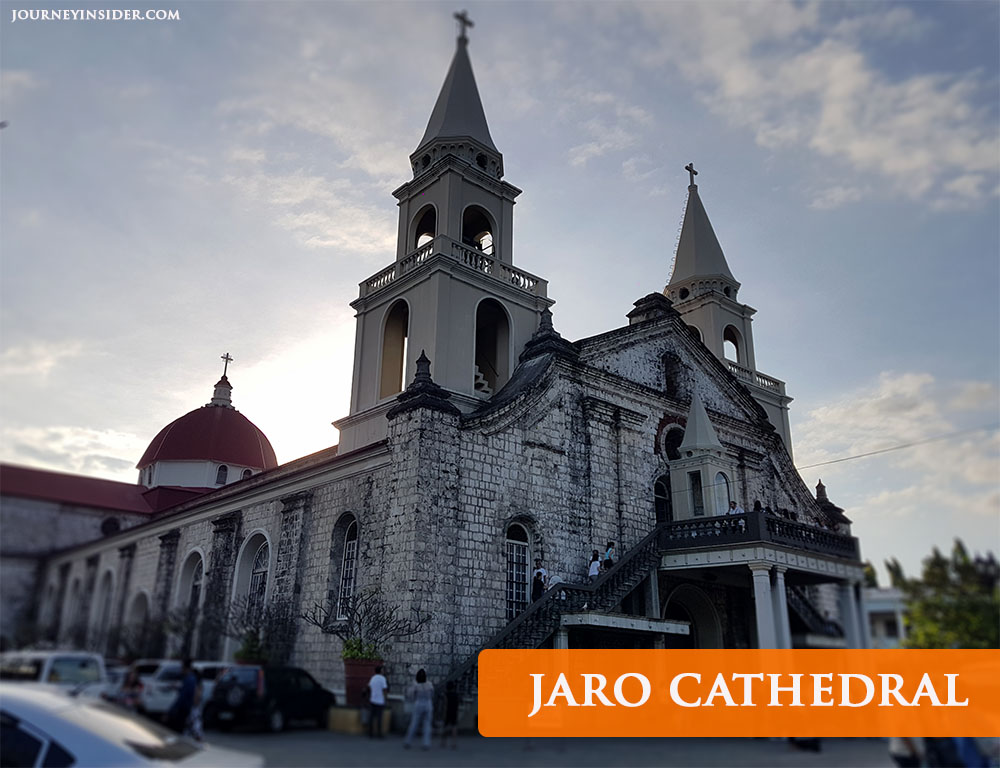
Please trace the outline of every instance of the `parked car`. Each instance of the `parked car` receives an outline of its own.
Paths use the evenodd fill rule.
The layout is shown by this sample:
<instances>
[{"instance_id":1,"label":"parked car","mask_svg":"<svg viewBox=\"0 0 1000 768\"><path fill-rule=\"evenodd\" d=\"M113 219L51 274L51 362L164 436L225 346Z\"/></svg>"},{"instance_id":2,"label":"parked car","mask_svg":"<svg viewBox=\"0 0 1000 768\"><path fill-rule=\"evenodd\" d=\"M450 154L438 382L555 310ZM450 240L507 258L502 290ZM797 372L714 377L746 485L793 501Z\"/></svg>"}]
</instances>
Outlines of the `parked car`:
<instances>
[{"instance_id":1,"label":"parked car","mask_svg":"<svg viewBox=\"0 0 1000 768\"><path fill-rule=\"evenodd\" d=\"M0 654L0 681L14 683L34 683L54 686L65 692L97 697L107 690L108 682L102 655L76 651L41 651L25 650Z\"/></svg>"},{"instance_id":2,"label":"parked car","mask_svg":"<svg viewBox=\"0 0 1000 768\"><path fill-rule=\"evenodd\" d=\"M182 682L182 661L163 661L152 675L146 678L139 698L142 711L149 716L158 717L165 715L174 701ZM210 700L217 677L229 666L221 662L207 661L195 661L191 663L202 684L202 702Z\"/></svg>"},{"instance_id":3,"label":"parked car","mask_svg":"<svg viewBox=\"0 0 1000 768\"><path fill-rule=\"evenodd\" d=\"M257 755L198 745L148 720L101 700L73 697L35 685L0 684L0 753L3 757L3 765L14 768L44 766L53 768L97 766L109 768L174 764L182 768L198 766L263 766L263 758Z\"/></svg>"},{"instance_id":4,"label":"parked car","mask_svg":"<svg viewBox=\"0 0 1000 768\"><path fill-rule=\"evenodd\" d=\"M270 667L251 665L229 667L216 683L212 697L206 702L203 712L205 726L227 729L235 725L250 725L276 732L283 730L291 721L308 721L322 727L326 726L328 709L335 704L334 694L324 688L304 670L294 667Z\"/></svg>"}]
</instances>

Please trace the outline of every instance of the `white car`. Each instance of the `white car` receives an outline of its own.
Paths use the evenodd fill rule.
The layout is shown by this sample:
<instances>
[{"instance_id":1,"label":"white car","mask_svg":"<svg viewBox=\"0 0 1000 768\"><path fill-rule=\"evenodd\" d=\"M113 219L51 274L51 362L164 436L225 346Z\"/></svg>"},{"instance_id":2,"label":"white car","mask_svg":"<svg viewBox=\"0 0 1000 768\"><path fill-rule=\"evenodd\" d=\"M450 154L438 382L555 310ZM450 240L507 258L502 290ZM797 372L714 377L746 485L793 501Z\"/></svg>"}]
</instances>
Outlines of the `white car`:
<instances>
[{"instance_id":1,"label":"white car","mask_svg":"<svg viewBox=\"0 0 1000 768\"><path fill-rule=\"evenodd\" d=\"M196 744L146 719L103 701L74 697L35 685L0 684L0 749L3 755L3 765L15 768L41 767L107 768L163 765L237 767L256 768L263 765L263 758L257 755Z\"/></svg>"},{"instance_id":2,"label":"white car","mask_svg":"<svg viewBox=\"0 0 1000 768\"><path fill-rule=\"evenodd\" d=\"M145 678L139 677L144 682L140 698L142 711L151 716L161 716L166 714L175 700L182 681L182 663L178 661L163 661L153 675ZM202 684L202 701L207 701L211 696L215 681L221 672L232 665L211 661L193 661L192 665Z\"/></svg>"},{"instance_id":3,"label":"white car","mask_svg":"<svg viewBox=\"0 0 1000 768\"><path fill-rule=\"evenodd\" d=\"M108 683L102 655L77 651L43 651L25 650L0 654L0 681L12 683L34 683L50 685L63 691L97 697L107 690Z\"/></svg>"}]
</instances>

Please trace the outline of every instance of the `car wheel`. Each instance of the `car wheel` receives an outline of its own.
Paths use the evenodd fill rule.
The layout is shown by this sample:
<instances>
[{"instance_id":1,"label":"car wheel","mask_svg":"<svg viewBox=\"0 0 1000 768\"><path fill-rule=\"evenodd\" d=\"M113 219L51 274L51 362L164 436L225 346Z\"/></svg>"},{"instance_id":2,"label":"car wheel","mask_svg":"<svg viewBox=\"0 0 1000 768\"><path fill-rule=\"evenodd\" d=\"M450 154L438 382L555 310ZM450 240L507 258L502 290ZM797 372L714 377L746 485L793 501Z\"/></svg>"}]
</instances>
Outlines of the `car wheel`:
<instances>
[{"instance_id":1,"label":"car wheel","mask_svg":"<svg viewBox=\"0 0 1000 768\"><path fill-rule=\"evenodd\" d=\"M273 733L277 733L283 730L285 726L285 719L282 712L279 708L275 707L267 713L267 726L269 731Z\"/></svg>"}]
</instances>

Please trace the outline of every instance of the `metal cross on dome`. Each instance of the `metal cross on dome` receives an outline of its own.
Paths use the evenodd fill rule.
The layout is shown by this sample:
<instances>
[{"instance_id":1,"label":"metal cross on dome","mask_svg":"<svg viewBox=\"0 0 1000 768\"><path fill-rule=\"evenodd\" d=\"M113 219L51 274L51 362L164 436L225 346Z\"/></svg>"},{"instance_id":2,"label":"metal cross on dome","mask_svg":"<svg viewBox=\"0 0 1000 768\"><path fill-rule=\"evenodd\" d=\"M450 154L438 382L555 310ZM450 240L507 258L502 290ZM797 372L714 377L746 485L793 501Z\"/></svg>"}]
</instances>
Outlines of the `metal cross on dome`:
<instances>
[{"instance_id":1,"label":"metal cross on dome","mask_svg":"<svg viewBox=\"0 0 1000 768\"><path fill-rule=\"evenodd\" d=\"M234 357L233 359L227 351L221 358L224 362L224 370L223 377L225 377L227 373L229 363L234 361Z\"/></svg>"},{"instance_id":2,"label":"metal cross on dome","mask_svg":"<svg viewBox=\"0 0 1000 768\"><path fill-rule=\"evenodd\" d=\"M474 27L474 23L469 19L467 10L463 10L460 12L453 13L454 18L457 20L460 27L460 31L459 38L463 40L467 40L466 32L468 28Z\"/></svg>"},{"instance_id":3,"label":"metal cross on dome","mask_svg":"<svg viewBox=\"0 0 1000 768\"><path fill-rule=\"evenodd\" d=\"M699 173L694 169L693 162L692 162L685 166L685 170L689 171L690 179L690 185L694 187L695 181L694 177Z\"/></svg>"}]
</instances>

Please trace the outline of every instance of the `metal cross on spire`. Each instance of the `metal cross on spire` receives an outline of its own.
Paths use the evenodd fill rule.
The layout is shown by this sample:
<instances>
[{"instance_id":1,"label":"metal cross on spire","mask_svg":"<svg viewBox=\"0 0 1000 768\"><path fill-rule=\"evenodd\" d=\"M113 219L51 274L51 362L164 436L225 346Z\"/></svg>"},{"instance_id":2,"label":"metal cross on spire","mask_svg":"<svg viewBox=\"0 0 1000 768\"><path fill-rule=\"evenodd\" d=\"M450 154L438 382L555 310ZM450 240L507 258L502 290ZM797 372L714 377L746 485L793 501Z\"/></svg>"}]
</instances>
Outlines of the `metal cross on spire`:
<instances>
[{"instance_id":1,"label":"metal cross on spire","mask_svg":"<svg viewBox=\"0 0 1000 768\"><path fill-rule=\"evenodd\" d=\"M692 162L685 166L685 170L689 171L690 181L690 186L695 186L695 176L699 173L694 169L693 162Z\"/></svg>"},{"instance_id":2,"label":"metal cross on spire","mask_svg":"<svg viewBox=\"0 0 1000 768\"><path fill-rule=\"evenodd\" d=\"M453 14L454 18L458 21L459 27L459 39L467 41L467 37L466 32L468 28L474 27L474 23L469 19L467 10L463 10Z\"/></svg>"},{"instance_id":3,"label":"metal cross on spire","mask_svg":"<svg viewBox=\"0 0 1000 768\"><path fill-rule=\"evenodd\" d=\"M234 361L234 357L233 359L227 351L221 358L224 362L224 370L223 377L226 377L227 372L229 363Z\"/></svg>"}]
</instances>

